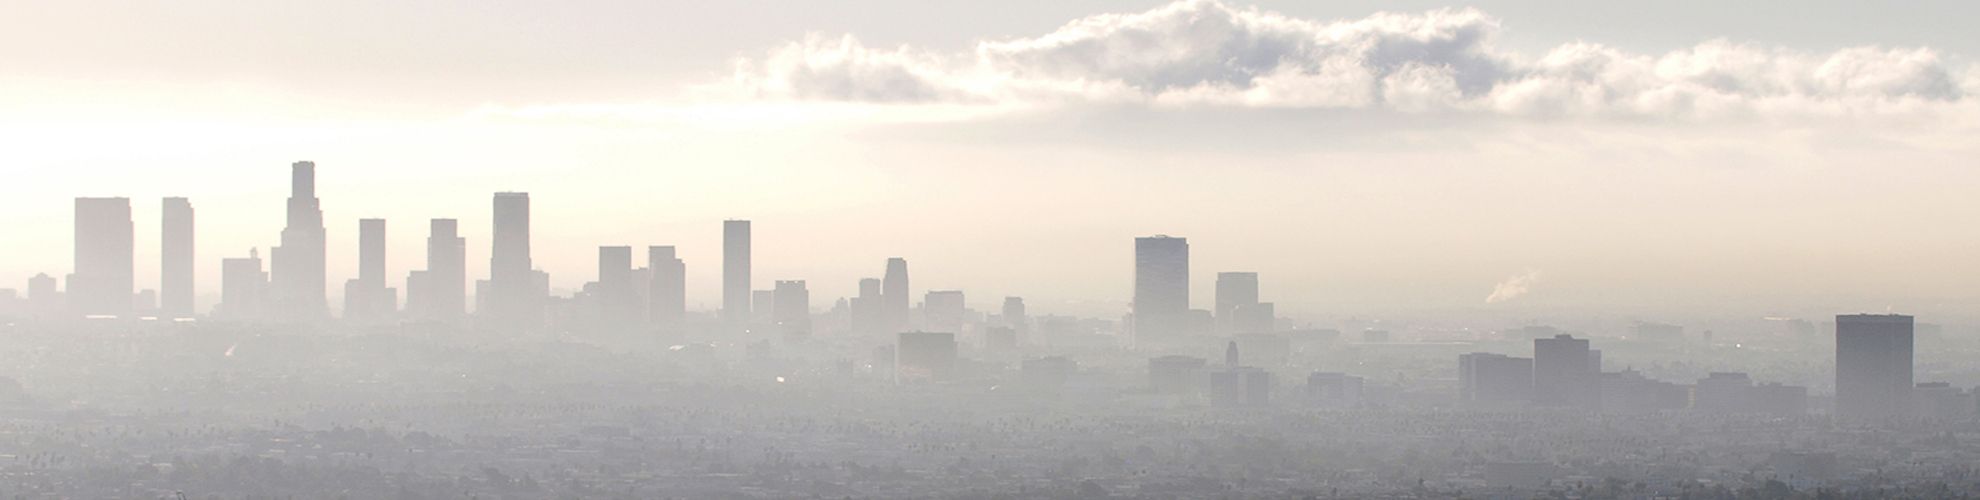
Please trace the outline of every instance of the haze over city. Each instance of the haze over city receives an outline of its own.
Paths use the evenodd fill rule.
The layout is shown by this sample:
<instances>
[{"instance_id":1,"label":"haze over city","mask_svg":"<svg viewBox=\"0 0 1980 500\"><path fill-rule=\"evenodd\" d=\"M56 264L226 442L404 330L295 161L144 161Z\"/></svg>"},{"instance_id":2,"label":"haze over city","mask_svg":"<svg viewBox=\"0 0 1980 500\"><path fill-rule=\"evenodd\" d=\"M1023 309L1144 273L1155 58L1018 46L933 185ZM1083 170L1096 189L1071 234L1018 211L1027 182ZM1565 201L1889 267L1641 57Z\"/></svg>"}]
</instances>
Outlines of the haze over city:
<instances>
[{"instance_id":1,"label":"haze over city","mask_svg":"<svg viewBox=\"0 0 1980 500\"><path fill-rule=\"evenodd\" d=\"M0 7L0 62L0 427L0 495L128 498L373 497L626 498L1427 498L1851 498L1976 496L1980 430L1978 232L1966 230L1979 210L1980 50L1971 3L1757 5L1486 2L684 2L244 4L199 0L166 4L71 2Z\"/></svg>"}]
</instances>

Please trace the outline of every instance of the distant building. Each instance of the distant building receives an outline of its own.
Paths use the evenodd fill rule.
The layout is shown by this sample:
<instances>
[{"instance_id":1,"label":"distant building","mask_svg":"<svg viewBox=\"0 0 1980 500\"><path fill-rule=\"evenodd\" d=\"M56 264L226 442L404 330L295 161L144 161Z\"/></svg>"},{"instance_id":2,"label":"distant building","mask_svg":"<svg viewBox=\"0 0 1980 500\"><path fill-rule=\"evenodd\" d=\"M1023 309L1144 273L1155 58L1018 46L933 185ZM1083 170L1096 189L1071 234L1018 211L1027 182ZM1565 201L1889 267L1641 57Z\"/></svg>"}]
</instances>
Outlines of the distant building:
<instances>
[{"instance_id":1,"label":"distant building","mask_svg":"<svg viewBox=\"0 0 1980 500\"><path fill-rule=\"evenodd\" d=\"M775 301L776 297L774 288L767 290L752 290L750 296L750 322L760 324L769 324L774 322Z\"/></svg>"},{"instance_id":2,"label":"distant building","mask_svg":"<svg viewBox=\"0 0 1980 500\"><path fill-rule=\"evenodd\" d=\"M1271 402L1272 373L1258 368L1246 366L1237 366L1212 370L1209 374L1209 398L1213 407L1258 407L1269 406Z\"/></svg>"},{"instance_id":3,"label":"distant building","mask_svg":"<svg viewBox=\"0 0 1980 500\"><path fill-rule=\"evenodd\" d=\"M444 323L459 323L466 313L466 239L458 235L458 221L452 219L431 219L427 244L427 266L425 270L412 272L408 279L408 313L416 319Z\"/></svg>"},{"instance_id":4,"label":"distant building","mask_svg":"<svg viewBox=\"0 0 1980 500\"><path fill-rule=\"evenodd\" d=\"M1270 333L1276 330L1276 316L1274 303L1262 303L1243 304L1233 307L1230 312L1231 317L1229 327L1231 333L1248 334Z\"/></svg>"},{"instance_id":5,"label":"distant building","mask_svg":"<svg viewBox=\"0 0 1980 500\"><path fill-rule=\"evenodd\" d=\"M67 291L71 311L76 314L90 316L127 316L132 315L135 297L134 252L134 226L129 198L76 198L74 209L74 272L69 276Z\"/></svg>"},{"instance_id":6,"label":"distant building","mask_svg":"<svg viewBox=\"0 0 1980 500\"><path fill-rule=\"evenodd\" d=\"M1649 379L1634 370L1626 370L1619 372L1601 373L1599 393L1601 407L1604 411L1624 413L1640 413L1679 410L1686 408L1690 402L1690 388L1677 384Z\"/></svg>"},{"instance_id":7,"label":"distant building","mask_svg":"<svg viewBox=\"0 0 1980 500\"><path fill-rule=\"evenodd\" d=\"M1217 274L1215 314L1216 333L1224 335L1254 331L1243 329L1237 319L1236 312L1240 307L1259 304L1259 287L1258 274L1254 272L1221 272Z\"/></svg>"},{"instance_id":8,"label":"distant building","mask_svg":"<svg viewBox=\"0 0 1980 500\"><path fill-rule=\"evenodd\" d=\"M386 284L386 260L387 256L386 223L385 219L360 219L359 224L359 270L358 277L348 280L345 286L345 300L344 315L345 319L363 322L377 322L387 320L395 314L397 309L397 292Z\"/></svg>"},{"instance_id":9,"label":"distant building","mask_svg":"<svg viewBox=\"0 0 1980 500\"><path fill-rule=\"evenodd\" d=\"M1974 416L1976 409L1975 395L1944 382L1918 383L1914 388L1912 407L1916 416L1940 420L1961 420Z\"/></svg>"},{"instance_id":10,"label":"distant building","mask_svg":"<svg viewBox=\"0 0 1980 500\"><path fill-rule=\"evenodd\" d=\"M1364 379L1342 373L1322 372L1313 372L1307 379L1306 395L1309 403L1326 408L1350 408L1360 406L1363 398Z\"/></svg>"},{"instance_id":11,"label":"distant building","mask_svg":"<svg viewBox=\"0 0 1980 500\"><path fill-rule=\"evenodd\" d=\"M996 326L985 329L984 340L985 351L1003 353L1013 352L1018 349L1018 336L1015 329L1005 326Z\"/></svg>"},{"instance_id":12,"label":"distant building","mask_svg":"<svg viewBox=\"0 0 1980 500\"><path fill-rule=\"evenodd\" d=\"M286 224L280 235L281 243L270 251L272 261L270 290L271 312L277 319L297 321L317 320L327 317L326 278L326 261L327 243L322 211L315 190L315 163L308 161L299 161L291 165L291 196L287 199Z\"/></svg>"},{"instance_id":13,"label":"distant building","mask_svg":"<svg viewBox=\"0 0 1980 500\"><path fill-rule=\"evenodd\" d=\"M492 220L490 270L485 297L478 296L477 302L486 307L476 311L481 324L493 329L513 331L531 331L541 328L546 320L544 308L547 295L534 284L535 271L532 253L531 204L530 194L523 192L496 192L492 198Z\"/></svg>"},{"instance_id":14,"label":"distant building","mask_svg":"<svg viewBox=\"0 0 1980 500\"><path fill-rule=\"evenodd\" d=\"M599 246L598 251L597 293L596 298L599 314L599 326L609 331L616 331L634 326L640 310L639 297L635 289L632 265L632 248L628 246Z\"/></svg>"},{"instance_id":15,"label":"distant building","mask_svg":"<svg viewBox=\"0 0 1980 500\"><path fill-rule=\"evenodd\" d=\"M1135 239L1135 261L1134 294L1132 300L1133 322L1133 337L1136 342L1162 341L1180 338L1188 328L1186 316L1189 310L1189 252L1186 238L1159 235L1151 237L1141 237Z\"/></svg>"},{"instance_id":16,"label":"distant building","mask_svg":"<svg viewBox=\"0 0 1980 500\"><path fill-rule=\"evenodd\" d=\"M802 338L811 335L811 322L808 289L804 280L781 280L775 282L773 306L774 310L773 319L779 331L788 338Z\"/></svg>"},{"instance_id":17,"label":"distant building","mask_svg":"<svg viewBox=\"0 0 1980 500\"><path fill-rule=\"evenodd\" d=\"M1024 337L1029 333L1029 319L1024 301L1021 297L1005 297L1001 311L1001 317L1004 324L1013 329L1017 336Z\"/></svg>"},{"instance_id":18,"label":"distant building","mask_svg":"<svg viewBox=\"0 0 1980 500\"><path fill-rule=\"evenodd\" d=\"M1155 392L1165 394L1191 394L1200 390L1207 363L1204 358L1178 355L1171 355L1149 359L1149 385Z\"/></svg>"},{"instance_id":19,"label":"distant building","mask_svg":"<svg viewBox=\"0 0 1980 500\"><path fill-rule=\"evenodd\" d=\"M678 257L674 246L649 246L648 251L648 267L652 273L648 295L648 307L649 321L663 331L672 332L680 330L685 322L686 294L685 262Z\"/></svg>"},{"instance_id":20,"label":"distant building","mask_svg":"<svg viewBox=\"0 0 1980 500\"><path fill-rule=\"evenodd\" d=\"M1534 383L1533 359L1507 356L1493 353L1470 353L1459 355L1460 400L1465 406L1485 408L1518 408L1531 404L1533 399Z\"/></svg>"},{"instance_id":21,"label":"distant building","mask_svg":"<svg viewBox=\"0 0 1980 500\"><path fill-rule=\"evenodd\" d=\"M160 315L169 318L192 318L195 314L195 213L188 199L181 197L169 197L162 200L161 220Z\"/></svg>"},{"instance_id":22,"label":"distant building","mask_svg":"<svg viewBox=\"0 0 1980 500\"><path fill-rule=\"evenodd\" d=\"M881 323L884 333L893 334L907 331L910 327L910 309L911 295L907 260L896 257L887 260L881 291L880 309Z\"/></svg>"},{"instance_id":23,"label":"distant building","mask_svg":"<svg viewBox=\"0 0 1980 500\"><path fill-rule=\"evenodd\" d=\"M957 333L962 333L967 311L964 293L959 290L930 290L926 294L923 304L923 312L927 329L934 331Z\"/></svg>"},{"instance_id":24,"label":"distant building","mask_svg":"<svg viewBox=\"0 0 1980 500\"><path fill-rule=\"evenodd\" d=\"M1801 386L1790 386L1777 383L1765 383L1754 386L1749 392L1751 411L1759 413L1781 416L1800 416L1807 414L1808 402L1808 388Z\"/></svg>"},{"instance_id":25,"label":"distant building","mask_svg":"<svg viewBox=\"0 0 1980 500\"><path fill-rule=\"evenodd\" d=\"M950 380L955 377L957 365L957 346L954 333L945 332L903 332L897 335L895 373L897 382Z\"/></svg>"},{"instance_id":26,"label":"distant building","mask_svg":"<svg viewBox=\"0 0 1980 500\"><path fill-rule=\"evenodd\" d=\"M857 335L876 335L884 332L882 317L882 280L873 278L863 278L858 283L858 294L849 301L851 330Z\"/></svg>"},{"instance_id":27,"label":"distant building","mask_svg":"<svg viewBox=\"0 0 1980 500\"><path fill-rule=\"evenodd\" d=\"M722 316L726 323L734 325L748 322L751 318L751 222L746 220L726 220L723 225L723 303Z\"/></svg>"},{"instance_id":28,"label":"distant building","mask_svg":"<svg viewBox=\"0 0 1980 500\"><path fill-rule=\"evenodd\" d=\"M1534 391L1536 403L1545 406L1564 406L1590 408L1599 408L1601 402L1600 389L1600 370L1596 355L1592 353L1587 339L1577 339L1565 333L1551 338L1534 340Z\"/></svg>"},{"instance_id":29,"label":"distant building","mask_svg":"<svg viewBox=\"0 0 1980 500\"><path fill-rule=\"evenodd\" d=\"M1912 316L1859 314L1836 316L1836 415L1845 418L1879 418L1905 415L1910 405L1914 373L1913 320Z\"/></svg>"},{"instance_id":30,"label":"distant building","mask_svg":"<svg viewBox=\"0 0 1980 500\"><path fill-rule=\"evenodd\" d=\"M1235 336L1233 341L1239 350L1245 354L1249 365L1264 367L1278 367L1286 365L1290 360L1292 352L1291 342L1289 338L1283 335L1267 333L1243 333Z\"/></svg>"},{"instance_id":31,"label":"distant building","mask_svg":"<svg viewBox=\"0 0 1980 500\"><path fill-rule=\"evenodd\" d=\"M222 299L215 311L215 315L226 318L248 320L261 318L269 284L269 275L265 270L257 249L251 249L247 258L228 258L222 260Z\"/></svg>"},{"instance_id":32,"label":"distant building","mask_svg":"<svg viewBox=\"0 0 1980 500\"><path fill-rule=\"evenodd\" d=\"M1714 372L1695 384L1693 399L1693 408L1703 411L1722 413L1743 412L1748 410L1753 382L1746 373Z\"/></svg>"}]
</instances>

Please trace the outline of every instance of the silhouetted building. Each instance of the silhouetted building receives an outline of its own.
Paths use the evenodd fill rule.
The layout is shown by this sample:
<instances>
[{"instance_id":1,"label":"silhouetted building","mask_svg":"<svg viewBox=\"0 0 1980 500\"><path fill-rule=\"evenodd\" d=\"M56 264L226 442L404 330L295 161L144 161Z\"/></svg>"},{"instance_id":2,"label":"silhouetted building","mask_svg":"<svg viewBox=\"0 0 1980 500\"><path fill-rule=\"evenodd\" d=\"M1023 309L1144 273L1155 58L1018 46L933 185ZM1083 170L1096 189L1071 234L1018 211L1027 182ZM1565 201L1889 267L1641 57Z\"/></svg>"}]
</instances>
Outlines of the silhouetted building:
<instances>
[{"instance_id":1,"label":"silhouetted building","mask_svg":"<svg viewBox=\"0 0 1980 500\"><path fill-rule=\"evenodd\" d=\"M1460 400L1468 406L1488 408L1517 408L1532 403L1534 391L1534 359L1513 357L1492 353L1470 353L1459 356Z\"/></svg>"},{"instance_id":2,"label":"silhouetted building","mask_svg":"<svg viewBox=\"0 0 1980 500\"><path fill-rule=\"evenodd\" d=\"M954 334L945 332L903 332L897 335L895 373L897 382L928 380L948 380L955 376L957 357L957 347Z\"/></svg>"},{"instance_id":3,"label":"silhouetted building","mask_svg":"<svg viewBox=\"0 0 1980 500\"><path fill-rule=\"evenodd\" d=\"M927 292L923 305L923 314L929 330L962 334L966 311L964 292L957 290L932 290Z\"/></svg>"},{"instance_id":4,"label":"silhouetted building","mask_svg":"<svg viewBox=\"0 0 1980 500\"><path fill-rule=\"evenodd\" d=\"M491 237L490 272L485 291L477 291L478 301L485 308L477 310L477 316L489 320L484 322L494 328L516 331L530 331L541 327L545 320L544 305L547 293L536 286L531 237L531 204L529 194L524 192L498 192L493 195L492 207L493 225Z\"/></svg>"},{"instance_id":5,"label":"silhouetted building","mask_svg":"<svg viewBox=\"0 0 1980 500\"><path fill-rule=\"evenodd\" d=\"M1361 405L1363 395L1364 379L1342 373L1314 372L1308 376L1306 389L1308 401L1314 405L1329 408L1351 408Z\"/></svg>"},{"instance_id":6,"label":"silhouetted building","mask_svg":"<svg viewBox=\"0 0 1980 500\"><path fill-rule=\"evenodd\" d=\"M1186 316L1189 310L1189 256L1186 238L1159 236L1136 238L1134 295L1132 301L1134 339L1138 342L1167 340L1181 337L1188 327Z\"/></svg>"},{"instance_id":7,"label":"silhouetted building","mask_svg":"<svg viewBox=\"0 0 1980 500\"><path fill-rule=\"evenodd\" d=\"M163 198L161 217L160 316L172 318L189 318L195 316L195 212L188 199L181 197Z\"/></svg>"},{"instance_id":8,"label":"silhouetted building","mask_svg":"<svg viewBox=\"0 0 1980 500\"><path fill-rule=\"evenodd\" d=\"M388 320L397 312L397 290L387 286L387 277L386 261L387 257L386 220L375 219L359 219L359 269L358 276L347 281L344 294L344 317L348 320L363 322L380 322Z\"/></svg>"},{"instance_id":9,"label":"silhouetted building","mask_svg":"<svg viewBox=\"0 0 1980 500\"><path fill-rule=\"evenodd\" d=\"M27 295L28 306L36 316L44 316L57 314L64 310L66 302L62 293L58 288L58 280L45 273L39 273L28 280Z\"/></svg>"},{"instance_id":10,"label":"silhouetted building","mask_svg":"<svg viewBox=\"0 0 1980 500\"><path fill-rule=\"evenodd\" d=\"M652 273L648 295L648 308L649 320L663 331L670 332L678 331L685 322L686 292L685 262L678 257L674 246L649 246L648 267Z\"/></svg>"},{"instance_id":11,"label":"silhouetted building","mask_svg":"<svg viewBox=\"0 0 1980 500\"><path fill-rule=\"evenodd\" d=\"M1808 388L1800 386L1789 386L1776 383L1764 383L1753 387L1749 392L1751 410L1759 413L1782 416L1798 416L1806 414L1808 406Z\"/></svg>"},{"instance_id":12,"label":"silhouetted building","mask_svg":"<svg viewBox=\"0 0 1980 500\"><path fill-rule=\"evenodd\" d=\"M292 163L291 196L287 201L287 223L281 234L281 244L272 249L271 297L275 317L284 320L316 320L327 316L326 281L326 239L322 211L315 190L315 164L309 160Z\"/></svg>"},{"instance_id":13,"label":"silhouetted building","mask_svg":"<svg viewBox=\"0 0 1980 500\"><path fill-rule=\"evenodd\" d=\"M1165 394L1188 394L1197 392L1203 384L1207 362L1204 358L1178 355L1171 355L1149 359L1149 385L1155 392Z\"/></svg>"},{"instance_id":14,"label":"silhouetted building","mask_svg":"<svg viewBox=\"0 0 1980 500\"><path fill-rule=\"evenodd\" d=\"M775 282L773 305L774 309L773 320L779 331L787 337L802 337L809 336L811 332L811 324L808 288L804 280L780 280Z\"/></svg>"},{"instance_id":15,"label":"silhouetted building","mask_svg":"<svg viewBox=\"0 0 1980 500\"><path fill-rule=\"evenodd\" d=\"M1233 337L1232 343L1244 354L1249 365L1269 368L1284 366L1289 362L1292 353L1291 340L1283 335L1264 333L1242 333Z\"/></svg>"},{"instance_id":16,"label":"silhouetted building","mask_svg":"<svg viewBox=\"0 0 1980 500\"><path fill-rule=\"evenodd\" d=\"M251 249L247 258L227 258L222 260L222 299L215 311L215 315L235 319L258 319L262 316L269 283L269 275L265 270L257 249Z\"/></svg>"},{"instance_id":17,"label":"silhouetted building","mask_svg":"<svg viewBox=\"0 0 1980 500\"><path fill-rule=\"evenodd\" d=\"M1029 333L1029 319L1023 299L1019 297L1006 297L1003 303L1000 316L1004 324L1012 329L1020 338Z\"/></svg>"},{"instance_id":18,"label":"silhouetted building","mask_svg":"<svg viewBox=\"0 0 1980 500\"><path fill-rule=\"evenodd\" d=\"M750 322L760 324L769 324L774 323L774 315L776 294L773 288L769 290L757 290L751 291L750 309L751 313Z\"/></svg>"},{"instance_id":19,"label":"silhouetted building","mask_svg":"<svg viewBox=\"0 0 1980 500\"><path fill-rule=\"evenodd\" d=\"M1236 311L1240 306L1259 304L1258 274L1254 272L1221 272L1217 274L1215 314L1216 333L1226 335L1247 332L1238 326Z\"/></svg>"},{"instance_id":20,"label":"silhouetted building","mask_svg":"<svg viewBox=\"0 0 1980 500\"><path fill-rule=\"evenodd\" d=\"M1835 403L1836 415L1845 418L1877 418L1905 415L1910 404L1914 373L1913 316L1858 314L1836 316L1836 388Z\"/></svg>"},{"instance_id":21,"label":"silhouetted building","mask_svg":"<svg viewBox=\"0 0 1980 500\"><path fill-rule=\"evenodd\" d=\"M632 267L632 249L628 246L600 246L598 250L597 292L595 296L599 310L600 327L616 330L632 326L638 311L638 297L636 293Z\"/></svg>"},{"instance_id":22,"label":"silhouetted building","mask_svg":"<svg viewBox=\"0 0 1980 500\"><path fill-rule=\"evenodd\" d=\"M1693 408L1703 411L1725 413L1746 412L1749 408L1748 404L1753 386L1751 378L1746 373L1726 372L1712 372L1695 384L1693 396Z\"/></svg>"},{"instance_id":23,"label":"silhouetted building","mask_svg":"<svg viewBox=\"0 0 1980 500\"><path fill-rule=\"evenodd\" d=\"M984 349L989 352L1004 353L1015 352L1018 348L1018 336L1015 329L1005 326L995 326L984 329Z\"/></svg>"},{"instance_id":24,"label":"silhouetted building","mask_svg":"<svg viewBox=\"0 0 1980 500\"><path fill-rule=\"evenodd\" d=\"M1623 413L1641 413L1686 409L1690 401L1690 387L1650 379L1633 370L1625 370L1620 372L1600 373L1599 394L1601 407L1604 411Z\"/></svg>"},{"instance_id":25,"label":"silhouetted building","mask_svg":"<svg viewBox=\"0 0 1980 500\"><path fill-rule=\"evenodd\" d=\"M882 280L873 278L864 278L859 281L858 295L850 300L851 329L855 334L864 335L875 335L883 332L881 311L882 303Z\"/></svg>"},{"instance_id":26,"label":"silhouetted building","mask_svg":"<svg viewBox=\"0 0 1980 500\"><path fill-rule=\"evenodd\" d=\"M446 323L456 323L464 318L466 302L466 265L465 258L466 240L458 234L458 222L453 219L432 219L430 223L430 232L427 242L427 268L422 271L414 271L408 279L408 295L407 312L416 319Z\"/></svg>"},{"instance_id":27,"label":"silhouetted building","mask_svg":"<svg viewBox=\"0 0 1980 500\"><path fill-rule=\"evenodd\" d=\"M887 332L894 333L907 331L910 326L910 285L907 260L896 257L887 260L881 294L881 316L882 326Z\"/></svg>"},{"instance_id":28,"label":"silhouetted building","mask_svg":"<svg viewBox=\"0 0 1980 500\"><path fill-rule=\"evenodd\" d=\"M1951 385L1945 382L1928 382L1916 384L1912 392L1912 410L1915 415L1929 419L1946 420L1964 420L1974 415L1976 408L1974 394Z\"/></svg>"},{"instance_id":29,"label":"silhouetted building","mask_svg":"<svg viewBox=\"0 0 1980 500\"><path fill-rule=\"evenodd\" d=\"M722 316L729 324L741 324L751 319L751 247L750 220L728 220L724 222L723 267L723 305Z\"/></svg>"},{"instance_id":30,"label":"silhouetted building","mask_svg":"<svg viewBox=\"0 0 1980 500\"><path fill-rule=\"evenodd\" d=\"M129 198L75 198L74 227L74 271L68 279L67 293L72 313L94 316L129 316L133 312L135 287L134 278L134 226Z\"/></svg>"},{"instance_id":31,"label":"silhouetted building","mask_svg":"<svg viewBox=\"0 0 1980 500\"><path fill-rule=\"evenodd\" d=\"M1534 340L1534 391L1536 403L1546 406L1566 406L1590 408L1598 408L1600 404L1600 374L1595 355L1591 354L1588 339L1576 339L1565 333L1551 338Z\"/></svg>"},{"instance_id":32,"label":"silhouetted building","mask_svg":"<svg viewBox=\"0 0 1980 500\"><path fill-rule=\"evenodd\" d=\"M1221 407L1260 407L1269 405L1272 380L1272 374L1256 367L1240 366L1233 366L1210 371L1209 376L1209 398L1212 406Z\"/></svg>"}]
</instances>

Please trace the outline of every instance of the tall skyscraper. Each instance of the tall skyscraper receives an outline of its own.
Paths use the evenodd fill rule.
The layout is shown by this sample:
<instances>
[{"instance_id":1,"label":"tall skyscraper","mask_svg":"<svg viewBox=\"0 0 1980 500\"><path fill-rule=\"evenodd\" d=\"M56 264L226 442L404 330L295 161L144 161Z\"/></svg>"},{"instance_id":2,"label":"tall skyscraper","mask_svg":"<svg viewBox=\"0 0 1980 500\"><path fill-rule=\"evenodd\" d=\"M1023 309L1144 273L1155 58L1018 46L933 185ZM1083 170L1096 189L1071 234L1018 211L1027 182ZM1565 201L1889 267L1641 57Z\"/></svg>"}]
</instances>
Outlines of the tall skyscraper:
<instances>
[{"instance_id":1,"label":"tall skyscraper","mask_svg":"<svg viewBox=\"0 0 1980 500\"><path fill-rule=\"evenodd\" d=\"M427 269L415 272L408 278L408 313L419 319L447 323L456 323L464 318L466 306L466 286L465 238L459 236L457 219L431 219L427 246Z\"/></svg>"},{"instance_id":2,"label":"tall skyscraper","mask_svg":"<svg viewBox=\"0 0 1980 500\"><path fill-rule=\"evenodd\" d=\"M134 226L129 198L76 198L74 225L74 273L69 277L68 296L72 312L84 315L129 316L135 303L134 265Z\"/></svg>"},{"instance_id":3,"label":"tall skyscraper","mask_svg":"<svg viewBox=\"0 0 1980 500\"><path fill-rule=\"evenodd\" d=\"M1914 375L1914 318L1906 315L1857 314L1836 316L1836 380L1835 407L1837 416L1855 419L1899 416L1907 414L1911 403Z\"/></svg>"},{"instance_id":4,"label":"tall skyscraper","mask_svg":"<svg viewBox=\"0 0 1980 500\"><path fill-rule=\"evenodd\" d=\"M1132 302L1134 339L1138 342L1168 340L1180 337L1186 330L1189 307L1189 256L1186 238L1159 235L1151 237L1138 237L1135 241L1135 278Z\"/></svg>"},{"instance_id":5,"label":"tall skyscraper","mask_svg":"<svg viewBox=\"0 0 1980 500\"><path fill-rule=\"evenodd\" d=\"M1217 274L1214 319L1217 332L1221 334L1245 333L1237 330L1235 311L1238 307L1259 304L1258 274L1254 272L1221 272Z\"/></svg>"},{"instance_id":6,"label":"tall skyscraper","mask_svg":"<svg viewBox=\"0 0 1980 500\"><path fill-rule=\"evenodd\" d=\"M259 319L263 313L264 303L268 292L269 278L257 249L250 249L249 256L244 258L227 258L222 261L222 298L213 315L235 319Z\"/></svg>"},{"instance_id":7,"label":"tall skyscraper","mask_svg":"<svg viewBox=\"0 0 1980 500\"><path fill-rule=\"evenodd\" d=\"M751 298L751 245L750 220L728 220L724 222L723 271L723 306L722 315L726 323L739 324L748 322L751 317L750 304Z\"/></svg>"},{"instance_id":8,"label":"tall skyscraper","mask_svg":"<svg viewBox=\"0 0 1980 500\"><path fill-rule=\"evenodd\" d=\"M910 327L910 285L907 261L903 258L896 257L888 259L883 277L880 306L881 324L887 334L906 332Z\"/></svg>"},{"instance_id":9,"label":"tall skyscraper","mask_svg":"<svg viewBox=\"0 0 1980 500\"><path fill-rule=\"evenodd\" d=\"M1600 376L1597 358L1592 354L1588 339L1577 339L1564 333L1551 338L1534 339L1533 382L1536 402L1542 405L1593 408L1600 405Z\"/></svg>"},{"instance_id":10,"label":"tall skyscraper","mask_svg":"<svg viewBox=\"0 0 1980 500\"><path fill-rule=\"evenodd\" d=\"M359 276L346 282L344 318L363 322L387 320L397 309L396 291L387 286L386 253L387 247L385 219L373 219L359 220Z\"/></svg>"},{"instance_id":11,"label":"tall skyscraper","mask_svg":"<svg viewBox=\"0 0 1980 500\"><path fill-rule=\"evenodd\" d=\"M598 250L598 270L596 296L601 326L610 329L626 328L632 325L638 307L632 268L632 249L628 246L600 246Z\"/></svg>"},{"instance_id":12,"label":"tall skyscraper","mask_svg":"<svg viewBox=\"0 0 1980 500\"><path fill-rule=\"evenodd\" d=\"M281 319L298 320L311 320L323 318L327 312L326 285L326 239L321 207L315 192L315 164L309 160L292 163L291 180L292 193L287 202L287 223L281 234L281 245L272 249L272 289L275 309Z\"/></svg>"},{"instance_id":13,"label":"tall skyscraper","mask_svg":"<svg viewBox=\"0 0 1980 500\"><path fill-rule=\"evenodd\" d=\"M543 306L545 298L533 284L534 267L531 252L531 223L529 194L521 192L498 192L493 195L493 225L489 280L487 285L489 297L480 300L488 306L487 310L477 312L491 327L516 330L532 330L541 326L544 320Z\"/></svg>"},{"instance_id":14,"label":"tall skyscraper","mask_svg":"<svg viewBox=\"0 0 1980 500\"><path fill-rule=\"evenodd\" d=\"M802 337L811 334L809 295L805 280L780 280L775 282L774 292L775 296L773 303L774 311L773 320L782 334L792 337Z\"/></svg>"},{"instance_id":15,"label":"tall skyscraper","mask_svg":"<svg viewBox=\"0 0 1980 500\"><path fill-rule=\"evenodd\" d=\"M160 312L162 317L187 318L194 316L195 278L195 212L188 199L181 197L163 198L161 223Z\"/></svg>"},{"instance_id":16,"label":"tall skyscraper","mask_svg":"<svg viewBox=\"0 0 1980 500\"><path fill-rule=\"evenodd\" d=\"M649 303L647 308L650 322L665 331L677 331L685 321L686 283L684 261L678 257L674 246L650 246L648 254L648 267L652 274L648 295Z\"/></svg>"}]
</instances>

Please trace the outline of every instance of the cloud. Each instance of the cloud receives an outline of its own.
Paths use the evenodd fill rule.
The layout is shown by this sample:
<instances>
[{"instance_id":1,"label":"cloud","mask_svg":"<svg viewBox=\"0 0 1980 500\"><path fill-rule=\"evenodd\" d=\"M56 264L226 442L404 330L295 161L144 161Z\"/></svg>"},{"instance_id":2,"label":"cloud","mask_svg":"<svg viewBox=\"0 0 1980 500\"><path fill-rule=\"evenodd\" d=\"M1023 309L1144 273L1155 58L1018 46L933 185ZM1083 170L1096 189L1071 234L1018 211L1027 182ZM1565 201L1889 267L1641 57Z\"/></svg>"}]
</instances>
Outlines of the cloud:
<instances>
[{"instance_id":1,"label":"cloud","mask_svg":"<svg viewBox=\"0 0 1980 500\"><path fill-rule=\"evenodd\" d=\"M817 102L1023 106L1095 103L1177 107L1203 106L1290 109L1376 109L1409 112L1447 111L1532 116L1672 116L1703 117L1798 113L1832 115L1920 111L1971 103L1980 72L1955 66L1929 48L1856 47L1818 54L1716 39L1664 54L1635 54L1594 43L1572 42L1535 57L1496 47L1501 20L1475 9L1445 9L1413 14L1382 13L1356 20L1317 21L1209 0L1183 0L1144 12L1096 15L1075 20L1043 35L980 42L973 50L941 54L905 47L869 48L852 37L809 36L769 51L763 57L738 61L729 89L751 98Z\"/></svg>"},{"instance_id":2,"label":"cloud","mask_svg":"<svg viewBox=\"0 0 1980 500\"><path fill-rule=\"evenodd\" d=\"M1526 294L1537 282L1540 276L1537 271L1528 271L1509 278L1497 284L1485 300L1487 304L1499 303L1517 298Z\"/></svg>"}]
</instances>

